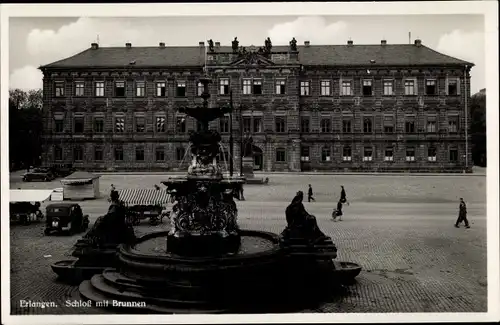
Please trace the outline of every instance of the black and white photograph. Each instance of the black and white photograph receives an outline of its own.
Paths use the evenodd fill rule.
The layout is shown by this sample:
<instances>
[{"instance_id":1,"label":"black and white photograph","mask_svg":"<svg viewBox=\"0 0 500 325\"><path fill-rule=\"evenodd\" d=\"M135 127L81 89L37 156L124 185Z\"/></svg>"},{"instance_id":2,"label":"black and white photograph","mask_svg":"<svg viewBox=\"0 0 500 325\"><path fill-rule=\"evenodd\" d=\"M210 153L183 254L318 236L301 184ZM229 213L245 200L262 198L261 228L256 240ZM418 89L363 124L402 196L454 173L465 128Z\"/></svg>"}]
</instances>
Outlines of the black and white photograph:
<instances>
[{"instance_id":1,"label":"black and white photograph","mask_svg":"<svg viewBox=\"0 0 500 325\"><path fill-rule=\"evenodd\" d=\"M343 3L279 3L7 5L1 6L2 324L63 324L199 322L203 323L361 321L360 315L371 322L424 321L499 321L498 107L498 3L492 1Z\"/></svg>"}]
</instances>

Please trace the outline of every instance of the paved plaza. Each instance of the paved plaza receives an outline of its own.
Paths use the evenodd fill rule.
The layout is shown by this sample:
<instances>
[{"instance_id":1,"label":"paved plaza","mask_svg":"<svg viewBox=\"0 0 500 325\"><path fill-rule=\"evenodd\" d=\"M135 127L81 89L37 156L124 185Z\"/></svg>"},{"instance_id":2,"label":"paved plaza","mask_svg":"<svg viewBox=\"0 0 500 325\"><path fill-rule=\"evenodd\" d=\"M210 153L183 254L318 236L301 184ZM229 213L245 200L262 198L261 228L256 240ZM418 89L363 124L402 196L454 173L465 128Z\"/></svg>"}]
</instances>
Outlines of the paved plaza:
<instances>
[{"instance_id":1,"label":"paved plaza","mask_svg":"<svg viewBox=\"0 0 500 325\"><path fill-rule=\"evenodd\" d=\"M338 260L358 263L364 268L354 284L349 286L347 295L340 297L332 293L331 298L315 310L304 310L304 312L487 312L486 228L486 177L482 175L397 176L379 175L285 175L270 174L270 185L260 186L249 185L245 187L246 201L238 202L240 228L262 230L280 233L286 224L284 210L298 189L307 192L307 184L312 184L317 202L305 203L307 211L316 216L321 229L334 240L339 250ZM71 314L108 313L104 310L84 308L65 307L63 301L77 297L77 288L59 283L49 265L61 259L67 259L72 246L81 235L47 237L43 235L43 223L26 226L12 226L10 231L11 239L11 314ZM151 188L169 175L114 175L103 175L100 179L102 199L81 202L84 213L89 214L92 223L107 210L106 194L112 182L117 188ZM344 185L351 205L344 208L344 221L332 222L330 215L340 195L340 185ZM452 227L458 214L458 197L463 197L468 205L470 229ZM21 183L19 173L12 173L11 188L50 188L61 187L60 182L44 183ZM55 301L60 307L39 309L20 307L20 300L43 301ZM167 229L168 221L158 226L151 226L145 221L135 229L140 234Z\"/></svg>"}]
</instances>

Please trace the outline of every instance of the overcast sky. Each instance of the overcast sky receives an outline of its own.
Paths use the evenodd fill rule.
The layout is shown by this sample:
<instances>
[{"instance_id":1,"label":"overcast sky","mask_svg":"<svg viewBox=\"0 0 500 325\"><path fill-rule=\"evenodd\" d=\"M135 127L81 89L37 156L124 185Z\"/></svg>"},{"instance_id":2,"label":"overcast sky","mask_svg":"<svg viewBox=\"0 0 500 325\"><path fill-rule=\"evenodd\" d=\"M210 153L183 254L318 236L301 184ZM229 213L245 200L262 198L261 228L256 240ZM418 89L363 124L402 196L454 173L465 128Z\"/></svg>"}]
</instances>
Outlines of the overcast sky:
<instances>
[{"instance_id":1,"label":"overcast sky","mask_svg":"<svg viewBox=\"0 0 500 325\"><path fill-rule=\"evenodd\" d=\"M472 70L471 90L472 94L485 87L484 21L482 15L394 15L392 16L272 16L232 17L228 16L139 18L10 18L10 55L10 88L32 89L41 87L41 73L36 67L73 55L86 49L99 38L100 46L122 46L129 41L135 46L156 46L160 42L164 42L168 45L196 46L199 41L205 41L210 38L229 46L236 35L241 45L263 45L265 37L270 37L274 45L287 44L293 36L301 44L308 39L313 44L345 44L350 37L356 44L379 44L381 39L386 39L388 43L408 44L410 31L413 39L420 38L423 44L435 50L477 64Z\"/></svg>"}]
</instances>

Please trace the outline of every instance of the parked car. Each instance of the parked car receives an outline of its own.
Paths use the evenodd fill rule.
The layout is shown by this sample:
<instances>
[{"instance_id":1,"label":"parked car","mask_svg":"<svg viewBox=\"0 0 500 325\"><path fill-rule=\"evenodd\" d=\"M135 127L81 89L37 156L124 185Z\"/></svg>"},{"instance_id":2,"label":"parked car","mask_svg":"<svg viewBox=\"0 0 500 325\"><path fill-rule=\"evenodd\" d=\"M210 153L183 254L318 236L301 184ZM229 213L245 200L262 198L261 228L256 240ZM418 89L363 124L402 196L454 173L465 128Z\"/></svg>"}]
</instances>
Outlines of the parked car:
<instances>
[{"instance_id":1,"label":"parked car","mask_svg":"<svg viewBox=\"0 0 500 325\"><path fill-rule=\"evenodd\" d=\"M56 177L60 177L63 178L68 176L77 170L71 165L73 164L61 164L59 165L54 165L51 167L51 171Z\"/></svg>"},{"instance_id":2,"label":"parked car","mask_svg":"<svg viewBox=\"0 0 500 325\"><path fill-rule=\"evenodd\" d=\"M88 229L89 223L89 219L88 215L83 215L83 212L78 203L61 202L50 204L46 207L46 223L45 234L49 235L54 232L59 233L67 233L71 235L82 232Z\"/></svg>"},{"instance_id":3,"label":"parked car","mask_svg":"<svg viewBox=\"0 0 500 325\"><path fill-rule=\"evenodd\" d=\"M23 175L23 181L27 182L35 180L39 180L48 182L53 180L54 179L55 179L54 175L49 168L36 168L28 172Z\"/></svg>"}]
</instances>

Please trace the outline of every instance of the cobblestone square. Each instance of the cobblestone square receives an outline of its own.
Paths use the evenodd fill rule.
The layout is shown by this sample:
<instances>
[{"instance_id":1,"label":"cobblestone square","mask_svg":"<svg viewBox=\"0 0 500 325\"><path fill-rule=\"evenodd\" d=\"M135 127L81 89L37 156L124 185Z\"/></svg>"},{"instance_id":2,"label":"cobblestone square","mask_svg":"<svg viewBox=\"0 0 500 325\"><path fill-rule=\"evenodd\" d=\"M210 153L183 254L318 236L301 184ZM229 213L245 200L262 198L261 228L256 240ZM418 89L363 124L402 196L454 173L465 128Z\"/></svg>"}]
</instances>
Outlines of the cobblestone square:
<instances>
[{"instance_id":1,"label":"cobblestone square","mask_svg":"<svg viewBox=\"0 0 500 325\"><path fill-rule=\"evenodd\" d=\"M308 312L487 312L486 225L486 177L482 175L399 176L377 175L283 175L271 174L269 186L245 186L246 201L238 202L240 227L280 233L286 224L284 210L297 190L307 191L307 183L312 185L317 202L305 203L307 211L316 216L321 229L332 238L339 250L338 260L358 263L364 268L354 284L348 287L348 295L340 297L334 295L316 310L302 310ZM10 226L11 272L11 313L16 315L29 314L81 314L108 313L104 310L87 308L65 307L63 301L76 298L77 288L59 283L49 265L66 258L72 246L82 234L69 237L43 235L43 223L26 226ZM102 199L81 202L84 213L90 215L91 224L106 211L107 204L105 197L111 182L118 188L150 188L169 175L112 175L102 175L100 180ZM330 215L340 194L340 184L345 186L350 204L344 208L344 221L332 222ZM472 227L468 229L452 227L458 214L458 197L463 197L468 205L468 217ZM14 173L11 177L11 188L53 188L62 186L57 180L51 183L21 183L19 175ZM39 309L20 307L20 300L43 301L55 301L60 307ZM144 222L135 229L139 234L167 229L168 221L154 227Z\"/></svg>"}]
</instances>

